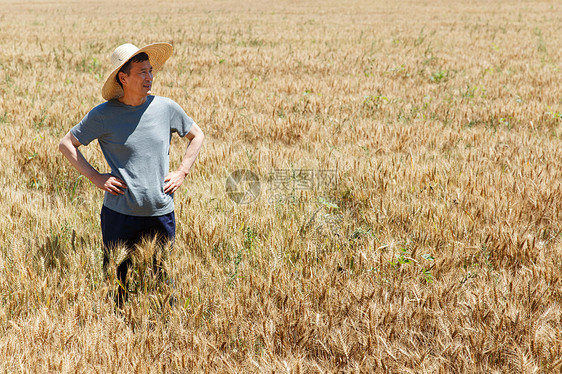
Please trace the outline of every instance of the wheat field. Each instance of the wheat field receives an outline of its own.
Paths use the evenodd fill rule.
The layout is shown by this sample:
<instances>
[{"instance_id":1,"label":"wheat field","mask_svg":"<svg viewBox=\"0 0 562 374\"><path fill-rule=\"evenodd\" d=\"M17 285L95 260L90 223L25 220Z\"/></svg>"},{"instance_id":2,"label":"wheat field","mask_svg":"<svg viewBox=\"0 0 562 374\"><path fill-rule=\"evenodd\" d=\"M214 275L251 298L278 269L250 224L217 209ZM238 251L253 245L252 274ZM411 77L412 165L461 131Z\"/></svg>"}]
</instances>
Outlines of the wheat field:
<instances>
[{"instance_id":1,"label":"wheat field","mask_svg":"<svg viewBox=\"0 0 562 374\"><path fill-rule=\"evenodd\" d=\"M407 0L396 3L364 0L324 1L164 1L157 4L135 1L0 1L0 209L0 371L14 373L66 372L131 373L308 373L363 372L388 373L542 373L562 372L562 204L561 193L562 89L562 4L558 1ZM112 301L118 286L113 275L102 272L99 218L103 193L76 172L58 151L58 140L93 107L102 102L101 89L114 47L127 42L140 46L159 41L173 43L174 54L154 79L153 92L176 100L206 133L205 145L183 187L176 194L177 239L164 264L173 283L157 283L149 266L153 243L143 243L133 255L136 266L129 301L120 309ZM260 183L235 184L239 189L227 190L229 174L248 169ZM80 149L94 166L104 173L108 169L96 143ZM187 142L174 136L170 163L178 166ZM113 263L118 263L124 254L115 251Z\"/></svg>"}]
</instances>

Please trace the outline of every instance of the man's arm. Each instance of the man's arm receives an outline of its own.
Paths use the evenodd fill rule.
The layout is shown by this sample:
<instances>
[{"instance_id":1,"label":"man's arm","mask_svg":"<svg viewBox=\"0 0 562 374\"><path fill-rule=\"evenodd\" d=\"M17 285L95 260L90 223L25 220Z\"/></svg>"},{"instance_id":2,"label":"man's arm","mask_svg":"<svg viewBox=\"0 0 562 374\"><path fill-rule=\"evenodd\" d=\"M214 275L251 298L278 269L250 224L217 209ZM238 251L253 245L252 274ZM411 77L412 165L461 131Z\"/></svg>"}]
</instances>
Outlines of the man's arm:
<instances>
[{"instance_id":1,"label":"man's arm","mask_svg":"<svg viewBox=\"0 0 562 374\"><path fill-rule=\"evenodd\" d=\"M101 174L96 170L95 170L78 149L81 144L69 131L61 140L59 144L59 149L62 153L78 171L86 177L99 188L114 195L124 194L123 189L127 188L127 187L124 181L109 174Z\"/></svg>"},{"instance_id":2,"label":"man's arm","mask_svg":"<svg viewBox=\"0 0 562 374\"><path fill-rule=\"evenodd\" d=\"M188 145L179 168L175 171L169 173L165 178L164 193L173 193L180 187L198 155L203 143L204 138L204 134L197 124L194 123L190 131L186 136L190 141Z\"/></svg>"}]
</instances>

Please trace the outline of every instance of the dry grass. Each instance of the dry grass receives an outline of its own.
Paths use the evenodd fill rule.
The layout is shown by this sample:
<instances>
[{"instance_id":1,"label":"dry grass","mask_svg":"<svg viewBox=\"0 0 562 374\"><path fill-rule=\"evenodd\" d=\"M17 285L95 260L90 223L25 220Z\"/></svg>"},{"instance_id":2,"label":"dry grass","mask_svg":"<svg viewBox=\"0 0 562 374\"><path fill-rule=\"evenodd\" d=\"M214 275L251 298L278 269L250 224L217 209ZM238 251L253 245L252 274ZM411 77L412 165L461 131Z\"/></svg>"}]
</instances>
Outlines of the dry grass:
<instances>
[{"instance_id":1,"label":"dry grass","mask_svg":"<svg viewBox=\"0 0 562 374\"><path fill-rule=\"evenodd\" d=\"M562 365L561 117L562 6L559 1L406 1L395 4L368 1L324 2L183 2L171 0L153 7L141 2L0 2L0 140L2 147L0 238L0 370L10 372L476 372L560 372ZM176 285L160 285L143 271L135 277L139 289L120 312L112 304L116 285L102 275L98 216L102 196L57 153L58 140L101 99L100 88L114 47L127 41L140 45L156 41L172 41L176 53L155 80L155 92L175 99L201 125L208 139L188 182L176 196L178 239L165 264ZM337 188L308 193L304 203L268 202L271 172L281 169L337 169ZM258 201L238 206L226 197L224 184L230 171L247 168L261 177L263 191ZM100 171L106 168L101 154L93 144L83 151ZM173 141L173 163L177 164L185 143ZM148 267L140 255L136 257L140 270Z\"/></svg>"}]
</instances>

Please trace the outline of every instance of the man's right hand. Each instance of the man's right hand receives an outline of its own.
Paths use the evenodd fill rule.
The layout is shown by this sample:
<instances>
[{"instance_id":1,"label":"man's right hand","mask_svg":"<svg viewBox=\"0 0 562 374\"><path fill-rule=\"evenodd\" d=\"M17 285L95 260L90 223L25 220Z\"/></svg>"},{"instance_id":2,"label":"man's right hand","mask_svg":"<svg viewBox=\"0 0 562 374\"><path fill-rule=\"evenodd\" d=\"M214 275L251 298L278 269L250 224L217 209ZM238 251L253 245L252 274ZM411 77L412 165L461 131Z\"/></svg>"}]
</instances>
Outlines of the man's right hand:
<instances>
[{"instance_id":1,"label":"man's right hand","mask_svg":"<svg viewBox=\"0 0 562 374\"><path fill-rule=\"evenodd\" d=\"M91 181L99 188L114 195L122 195L127 187L124 181L109 174L101 174L91 166L78 149L81 145L78 139L69 131L61 140L59 144L59 149L62 153L80 173L87 177Z\"/></svg>"},{"instance_id":2,"label":"man's right hand","mask_svg":"<svg viewBox=\"0 0 562 374\"><path fill-rule=\"evenodd\" d=\"M96 177L92 178L92 182L99 188L114 195L121 195L125 193L124 191L127 187L124 181L110 174L98 174Z\"/></svg>"}]
</instances>

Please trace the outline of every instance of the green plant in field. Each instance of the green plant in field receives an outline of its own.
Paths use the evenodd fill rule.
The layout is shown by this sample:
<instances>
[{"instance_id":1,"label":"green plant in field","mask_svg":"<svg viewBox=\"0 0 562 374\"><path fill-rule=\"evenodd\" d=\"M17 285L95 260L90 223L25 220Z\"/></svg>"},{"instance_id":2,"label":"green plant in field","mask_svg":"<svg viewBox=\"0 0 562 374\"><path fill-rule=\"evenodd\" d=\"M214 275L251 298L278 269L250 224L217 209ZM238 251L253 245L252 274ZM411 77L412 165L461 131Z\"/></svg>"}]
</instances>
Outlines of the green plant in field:
<instances>
[{"instance_id":1,"label":"green plant in field","mask_svg":"<svg viewBox=\"0 0 562 374\"><path fill-rule=\"evenodd\" d=\"M243 257L243 249L241 249L237 251L236 256L235 256L233 261L234 265L234 269L231 273L230 271L228 278L228 282L229 286L232 286L234 281L235 281L238 276L239 270L239 265L241 264Z\"/></svg>"},{"instance_id":2,"label":"green plant in field","mask_svg":"<svg viewBox=\"0 0 562 374\"><path fill-rule=\"evenodd\" d=\"M537 37L537 51L544 54L547 54L547 49L545 41L542 34L542 30L539 28L537 26L534 30L534 32Z\"/></svg>"},{"instance_id":3,"label":"green plant in field","mask_svg":"<svg viewBox=\"0 0 562 374\"><path fill-rule=\"evenodd\" d=\"M423 277L427 283L429 283L433 282L433 276L430 269L434 268L432 264L429 268L424 267L423 266L421 270ZM429 254L425 254L421 257L427 261L432 262L434 261L434 257Z\"/></svg>"},{"instance_id":4,"label":"green plant in field","mask_svg":"<svg viewBox=\"0 0 562 374\"><path fill-rule=\"evenodd\" d=\"M393 75L398 77L399 76L410 77L410 73L407 71L406 66L405 64L400 64L384 72L384 74L386 74Z\"/></svg>"},{"instance_id":5,"label":"green plant in field","mask_svg":"<svg viewBox=\"0 0 562 374\"><path fill-rule=\"evenodd\" d=\"M466 89L461 95L461 97L469 99L471 99L475 97L475 92L477 91L478 87L474 86L475 87L471 87L469 84L468 86L467 84Z\"/></svg>"},{"instance_id":6,"label":"green plant in field","mask_svg":"<svg viewBox=\"0 0 562 374\"><path fill-rule=\"evenodd\" d=\"M71 201L74 201L77 187L80 181L84 179L84 177L83 175L79 175L76 179L74 183L73 184L71 191L70 197Z\"/></svg>"},{"instance_id":7,"label":"green plant in field","mask_svg":"<svg viewBox=\"0 0 562 374\"><path fill-rule=\"evenodd\" d=\"M239 268L244 258L244 254L248 255L252 255L256 249L257 237L257 233L254 228L250 227L246 227L243 231L243 243L242 247L236 253L233 259L234 270L228 273L228 285L232 286L234 281L238 278L239 274Z\"/></svg>"},{"instance_id":8,"label":"green plant in field","mask_svg":"<svg viewBox=\"0 0 562 374\"><path fill-rule=\"evenodd\" d=\"M409 264L413 261L412 260L409 256L409 251L405 248L401 248L400 251L401 251L396 257L396 261L391 261L389 262L391 266L396 267L400 267L400 265Z\"/></svg>"},{"instance_id":9,"label":"green plant in field","mask_svg":"<svg viewBox=\"0 0 562 374\"><path fill-rule=\"evenodd\" d=\"M94 75L99 82L103 79L103 67L101 61L95 57L84 57L78 65L77 70L83 73L89 73Z\"/></svg>"},{"instance_id":10,"label":"green plant in field","mask_svg":"<svg viewBox=\"0 0 562 374\"><path fill-rule=\"evenodd\" d=\"M26 158L27 161L31 161L32 160L38 156L38 153L35 151L30 151L28 154L28 156Z\"/></svg>"},{"instance_id":11,"label":"green plant in field","mask_svg":"<svg viewBox=\"0 0 562 374\"><path fill-rule=\"evenodd\" d=\"M33 177L29 180L28 185L28 187L32 189L36 189L39 190L43 188L43 184L42 181L34 177Z\"/></svg>"},{"instance_id":12,"label":"green plant in field","mask_svg":"<svg viewBox=\"0 0 562 374\"><path fill-rule=\"evenodd\" d=\"M509 129L513 128L512 127L512 118L510 117L501 117L499 120L500 125L502 125Z\"/></svg>"},{"instance_id":13,"label":"green plant in field","mask_svg":"<svg viewBox=\"0 0 562 374\"><path fill-rule=\"evenodd\" d=\"M319 197L318 200L319 203L323 206L327 208L335 209L339 209L339 206L336 204L322 197Z\"/></svg>"},{"instance_id":14,"label":"green plant in field","mask_svg":"<svg viewBox=\"0 0 562 374\"><path fill-rule=\"evenodd\" d=\"M370 113L368 114L372 114L382 106L390 101L388 97L383 95L367 95L369 96L365 96L363 101L363 105Z\"/></svg>"},{"instance_id":15,"label":"green plant in field","mask_svg":"<svg viewBox=\"0 0 562 374\"><path fill-rule=\"evenodd\" d=\"M389 264L394 268L399 268L405 265L410 265L415 266L419 268L422 276L426 283L433 283L433 276L431 272L434 264L428 267L411 257L408 248L403 247L397 255L395 261L390 261ZM428 262L434 262L434 257L429 254L425 254L421 256L421 257Z\"/></svg>"},{"instance_id":16,"label":"green plant in field","mask_svg":"<svg viewBox=\"0 0 562 374\"><path fill-rule=\"evenodd\" d=\"M368 237L375 238L376 236L372 228L370 227L364 228L366 227L359 227L354 229L350 236L350 240L353 241L357 240L362 237Z\"/></svg>"},{"instance_id":17,"label":"green plant in field","mask_svg":"<svg viewBox=\"0 0 562 374\"><path fill-rule=\"evenodd\" d=\"M256 243L256 234L255 230L250 227L245 228L244 239L244 248L248 253L252 253L254 251Z\"/></svg>"},{"instance_id":18,"label":"green plant in field","mask_svg":"<svg viewBox=\"0 0 562 374\"><path fill-rule=\"evenodd\" d=\"M422 44L428 35L424 34L424 27L422 27L420 31L418 36L414 42L414 46L416 47Z\"/></svg>"},{"instance_id":19,"label":"green plant in field","mask_svg":"<svg viewBox=\"0 0 562 374\"><path fill-rule=\"evenodd\" d=\"M11 88L12 87L14 83L14 79L12 78L10 74L6 74L4 78L4 83L6 86Z\"/></svg>"},{"instance_id":20,"label":"green plant in field","mask_svg":"<svg viewBox=\"0 0 562 374\"><path fill-rule=\"evenodd\" d=\"M433 72L431 75L430 80L435 83L439 83L448 79L449 73L447 70L440 70Z\"/></svg>"},{"instance_id":21,"label":"green plant in field","mask_svg":"<svg viewBox=\"0 0 562 374\"><path fill-rule=\"evenodd\" d=\"M44 127L49 116L50 115L46 114L46 107L43 107L38 117L35 118L37 118L34 123L34 127L36 131L37 131L43 127Z\"/></svg>"}]
</instances>

